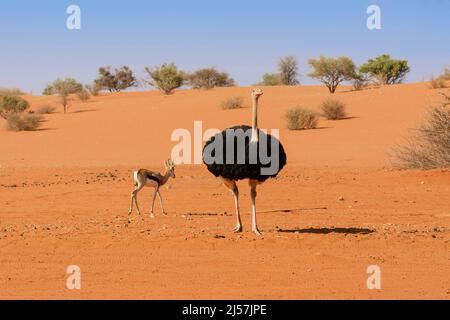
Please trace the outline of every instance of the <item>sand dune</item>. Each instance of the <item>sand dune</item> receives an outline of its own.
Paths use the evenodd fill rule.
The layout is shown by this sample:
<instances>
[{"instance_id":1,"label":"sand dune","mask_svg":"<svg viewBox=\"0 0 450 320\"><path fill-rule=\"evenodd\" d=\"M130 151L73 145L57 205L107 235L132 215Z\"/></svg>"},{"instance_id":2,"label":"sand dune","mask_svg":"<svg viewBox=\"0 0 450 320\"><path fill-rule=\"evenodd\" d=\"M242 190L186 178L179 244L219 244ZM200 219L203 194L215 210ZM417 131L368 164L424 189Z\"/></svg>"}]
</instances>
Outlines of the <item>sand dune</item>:
<instances>
[{"instance_id":1,"label":"sand dune","mask_svg":"<svg viewBox=\"0 0 450 320\"><path fill-rule=\"evenodd\" d=\"M289 107L299 105L319 111L321 102L330 96L323 86L267 87L261 101L260 126L267 129L278 128L288 156L288 165L279 177L260 188L258 197L259 219L264 238L256 238L250 233L249 190L245 183L241 183L245 233L238 235L231 233L234 223L232 198L228 191L200 165L178 166L176 179L163 192L169 214L151 219L147 216L127 216L132 170L141 166L159 170L175 144L170 138L176 128L193 129L194 121L203 120L203 130L250 123L250 88L226 88L207 91L180 91L166 97L157 92L134 92L99 96L86 103L73 101L67 114L57 113L47 116L41 131L16 133L0 130L0 298L183 298L224 299L405 298L449 298L450 236L450 173L446 171L423 172L390 170L386 165L387 153L421 121L428 106L441 101L441 96L427 84L419 83L369 89L355 92L343 86L334 97L346 103L349 118L341 121L320 120L319 129L293 132L285 129L283 115ZM66 267L71 264L80 265L83 274L81 291L66 290ZM383 289L375 292L367 289L367 266L376 264L383 270ZM245 109L222 111L219 107L220 101L232 96L245 96ZM56 97L26 97L34 109L44 104L58 105ZM151 190L145 190L140 197L141 206L148 212Z\"/></svg>"},{"instance_id":2,"label":"sand dune","mask_svg":"<svg viewBox=\"0 0 450 320\"><path fill-rule=\"evenodd\" d=\"M193 132L194 120L202 120L204 129L211 128L223 129L237 124L250 123L251 116L249 88L226 88L207 91L181 91L172 96L163 96L158 92L123 93L97 97L85 104L75 100L69 109L70 113L65 115L60 113L48 116L42 131L27 133L9 133L1 130L0 149L7 151L0 154L0 163L5 166L31 165L36 166L77 166L158 165L169 155L175 143L170 140L171 134L176 128L185 128ZM318 130L296 132L286 131L283 116L289 107L299 105L320 111L320 103L329 96L325 87L265 87L265 95L261 101L260 126L268 129L281 128L281 139L286 146L291 164L330 166L346 166L383 167L388 150L407 133L407 129L415 127L420 120L427 106L442 99L435 90L430 90L427 84L411 84L351 92L349 88L343 88L334 96L346 103L350 119L339 121L321 121ZM219 109L220 102L230 96L244 96L247 108L231 111L223 111ZM57 106L57 97L28 97L34 108L47 103Z\"/></svg>"}]
</instances>

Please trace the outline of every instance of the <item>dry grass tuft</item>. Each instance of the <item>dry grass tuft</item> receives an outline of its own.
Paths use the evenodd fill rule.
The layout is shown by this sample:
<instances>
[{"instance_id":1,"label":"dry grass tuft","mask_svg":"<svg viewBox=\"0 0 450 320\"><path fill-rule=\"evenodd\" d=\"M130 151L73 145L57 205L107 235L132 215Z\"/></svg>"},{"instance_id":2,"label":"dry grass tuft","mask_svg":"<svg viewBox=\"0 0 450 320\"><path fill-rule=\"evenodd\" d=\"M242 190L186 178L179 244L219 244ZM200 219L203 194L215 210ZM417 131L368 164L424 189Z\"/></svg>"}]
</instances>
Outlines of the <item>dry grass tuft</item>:
<instances>
[{"instance_id":1,"label":"dry grass tuft","mask_svg":"<svg viewBox=\"0 0 450 320\"><path fill-rule=\"evenodd\" d=\"M236 96L238 97L232 97L222 101L220 106L222 110L227 110L243 108L244 100L244 98L242 97Z\"/></svg>"},{"instance_id":2,"label":"dry grass tuft","mask_svg":"<svg viewBox=\"0 0 450 320\"><path fill-rule=\"evenodd\" d=\"M43 105L36 110L36 114L42 114L40 115L49 114L53 114L55 112L56 108L50 105Z\"/></svg>"},{"instance_id":3,"label":"dry grass tuft","mask_svg":"<svg viewBox=\"0 0 450 320\"><path fill-rule=\"evenodd\" d=\"M285 116L286 121L286 125L289 130L300 130L313 129L317 128L318 120L317 116L312 110L300 107L295 107L288 110Z\"/></svg>"},{"instance_id":4,"label":"dry grass tuft","mask_svg":"<svg viewBox=\"0 0 450 320\"><path fill-rule=\"evenodd\" d=\"M346 116L345 105L342 101L331 99L327 99L329 100L324 101L322 105L322 111L325 118L329 120L337 120L344 119Z\"/></svg>"},{"instance_id":5,"label":"dry grass tuft","mask_svg":"<svg viewBox=\"0 0 450 320\"><path fill-rule=\"evenodd\" d=\"M450 168L450 97L445 95L446 101L438 106L433 107L429 110L426 118L423 124L416 129L414 134L408 138L405 144L396 148L393 152L392 158L394 167L405 169L413 169L428 170L444 168Z\"/></svg>"},{"instance_id":6,"label":"dry grass tuft","mask_svg":"<svg viewBox=\"0 0 450 320\"><path fill-rule=\"evenodd\" d=\"M33 131L37 130L40 126L42 121L42 117L41 115L22 113L23 114L16 113L18 114L13 114L8 117L6 127L8 131Z\"/></svg>"}]
</instances>

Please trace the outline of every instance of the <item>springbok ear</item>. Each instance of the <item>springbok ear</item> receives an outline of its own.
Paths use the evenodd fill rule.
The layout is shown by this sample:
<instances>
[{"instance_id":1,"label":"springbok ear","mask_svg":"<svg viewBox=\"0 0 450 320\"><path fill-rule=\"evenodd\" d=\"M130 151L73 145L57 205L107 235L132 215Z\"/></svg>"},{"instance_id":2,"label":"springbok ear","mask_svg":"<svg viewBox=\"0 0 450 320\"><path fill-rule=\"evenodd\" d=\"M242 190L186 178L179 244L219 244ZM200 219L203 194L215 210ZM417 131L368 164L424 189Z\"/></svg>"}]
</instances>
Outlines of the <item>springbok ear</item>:
<instances>
[{"instance_id":1,"label":"springbok ear","mask_svg":"<svg viewBox=\"0 0 450 320\"><path fill-rule=\"evenodd\" d=\"M169 168L169 164L167 160L165 162L164 160L164 165L167 170Z\"/></svg>"},{"instance_id":2,"label":"springbok ear","mask_svg":"<svg viewBox=\"0 0 450 320\"><path fill-rule=\"evenodd\" d=\"M170 160L169 158L168 163L171 168L175 168L176 166L174 162L173 162L171 158Z\"/></svg>"}]
</instances>

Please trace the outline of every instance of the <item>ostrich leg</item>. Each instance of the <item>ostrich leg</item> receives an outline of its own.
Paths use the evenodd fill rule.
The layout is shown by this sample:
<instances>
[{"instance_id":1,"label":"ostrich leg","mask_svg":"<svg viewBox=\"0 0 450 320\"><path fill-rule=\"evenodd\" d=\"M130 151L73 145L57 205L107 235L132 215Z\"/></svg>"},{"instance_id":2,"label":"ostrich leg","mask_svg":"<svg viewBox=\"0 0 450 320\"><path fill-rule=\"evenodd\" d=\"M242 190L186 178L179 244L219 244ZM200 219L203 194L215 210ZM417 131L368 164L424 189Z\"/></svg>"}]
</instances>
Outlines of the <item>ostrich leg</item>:
<instances>
[{"instance_id":1,"label":"ostrich leg","mask_svg":"<svg viewBox=\"0 0 450 320\"><path fill-rule=\"evenodd\" d=\"M237 223L235 229L233 230L236 234L242 232L242 224L240 215L239 202L239 191L235 181L230 180L222 178L222 180L225 186L233 193L235 202L235 206Z\"/></svg>"},{"instance_id":2,"label":"ostrich leg","mask_svg":"<svg viewBox=\"0 0 450 320\"><path fill-rule=\"evenodd\" d=\"M256 180L250 180L249 182L251 189L252 210L252 230L256 235L260 236L262 235L257 226L256 209L256 202L257 190L256 192L257 185L260 183Z\"/></svg>"}]
</instances>

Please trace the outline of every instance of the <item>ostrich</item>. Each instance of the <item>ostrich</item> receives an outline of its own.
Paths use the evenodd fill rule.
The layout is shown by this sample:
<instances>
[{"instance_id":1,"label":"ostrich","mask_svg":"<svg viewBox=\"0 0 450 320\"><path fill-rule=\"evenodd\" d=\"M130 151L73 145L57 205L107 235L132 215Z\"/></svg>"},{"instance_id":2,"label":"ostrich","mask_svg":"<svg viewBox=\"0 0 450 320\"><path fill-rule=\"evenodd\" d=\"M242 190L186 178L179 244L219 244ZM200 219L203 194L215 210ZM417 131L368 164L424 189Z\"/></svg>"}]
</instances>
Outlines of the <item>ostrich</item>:
<instances>
[{"instance_id":1,"label":"ostrich","mask_svg":"<svg viewBox=\"0 0 450 320\"><path fill-rule=\"evenodd\" d=\"M203 151L203 161L207 166L209 172L221 179L223 183L234 195L237 224L234 232L238 233L242 232L242 225L239 206L239 192L236 181L240 180L249 179L249 185L251 189L252 213L252 231L258 236L262 235L257 226L256 211L256 206L257 186L270 178L276 177L286 164L286 155L283 147L276 137L266 134L258 129L258 102L263 93L262 89L257 89L252 91L253 113L252 127L244 125L233 127L215 135L205 145ZM266 151L265 156L270 159L262 159L264 151Z\"/></svg>"}]
</instances>

